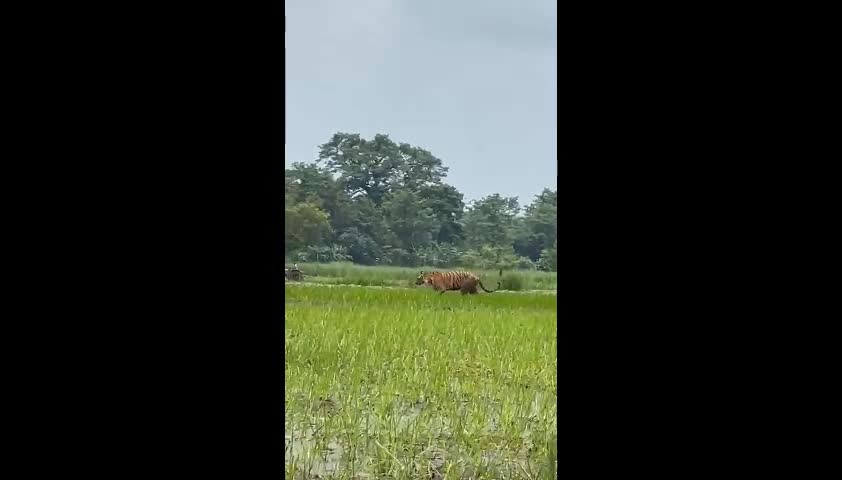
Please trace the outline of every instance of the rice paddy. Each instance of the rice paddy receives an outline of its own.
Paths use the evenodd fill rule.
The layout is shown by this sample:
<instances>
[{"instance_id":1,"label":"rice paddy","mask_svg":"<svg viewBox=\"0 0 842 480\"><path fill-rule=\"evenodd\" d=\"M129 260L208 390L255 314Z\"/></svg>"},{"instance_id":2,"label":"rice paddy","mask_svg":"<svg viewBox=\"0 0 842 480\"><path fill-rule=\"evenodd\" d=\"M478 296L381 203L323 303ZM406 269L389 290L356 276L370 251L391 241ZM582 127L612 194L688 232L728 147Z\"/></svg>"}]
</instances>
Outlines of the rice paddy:
<instances>
[{"instance_id":1,"label":"rice paddy","mask_svg":"<svg viewBox=\"0 0 842 480\"><path fill-rule=\"evenodd\" d=\"M499 478L554 479L557 471L556 295L501 291L491 294L467 295L451 292L440 295L427 288L364 288L338 284L329 288L316 284L287 283L285 287L285 478L290 479L325 478L350 479L495 479Z\"/></svg>"}]
</instances>

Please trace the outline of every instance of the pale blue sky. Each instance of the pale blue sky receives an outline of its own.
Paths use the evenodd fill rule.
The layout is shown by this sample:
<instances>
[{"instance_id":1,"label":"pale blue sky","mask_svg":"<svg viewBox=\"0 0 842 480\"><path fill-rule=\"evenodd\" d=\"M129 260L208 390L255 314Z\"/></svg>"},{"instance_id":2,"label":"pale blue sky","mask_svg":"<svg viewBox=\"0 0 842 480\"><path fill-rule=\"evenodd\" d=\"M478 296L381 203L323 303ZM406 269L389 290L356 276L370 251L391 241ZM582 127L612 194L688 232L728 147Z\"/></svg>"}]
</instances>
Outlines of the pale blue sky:
<instances>
[{"instance_id":1,"label":"pale blue sky","mask_svg":"<svg viewBox=\"0 0 842 480\"><path fill-rule=\"evenodd\" d=\"M286 166L295 161L311 161L317 157L317 147L338 131L359 133L367 139L384 132L397 142L406 142L427 149L450 168L446 181L464 193L466 202L494 193L518 197L523 206L545 187L556 188L557 124L556 1L552 0L286 0Z\"/></svg>"}]
</instances>

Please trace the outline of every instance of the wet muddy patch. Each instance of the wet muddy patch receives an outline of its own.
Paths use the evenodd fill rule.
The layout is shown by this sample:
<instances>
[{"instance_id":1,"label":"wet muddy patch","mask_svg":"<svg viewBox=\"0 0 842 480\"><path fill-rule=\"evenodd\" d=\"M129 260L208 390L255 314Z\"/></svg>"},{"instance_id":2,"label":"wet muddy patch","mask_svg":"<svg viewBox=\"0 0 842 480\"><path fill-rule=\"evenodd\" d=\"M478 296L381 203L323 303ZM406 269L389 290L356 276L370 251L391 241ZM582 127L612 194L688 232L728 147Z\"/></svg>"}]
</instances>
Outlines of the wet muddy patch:
<instances>
[{"instance_id":1,"label":"wet muddy patch","mask_svg":"<svg viewBox=\"0 0 842 480\"><path fill-rule=\"evenodd\" d=\"M396 397L380 413L372 411L359 414L356 422L329 420L334 415L347 415L339 400L325 398L305 405L309 415L288 419L284 456L287 472L297 478L377 478L454 478L453 474L458 472L460 478L553 478L529 474L541 471L547 473L555 468L554 452L548 449L549 438L543 430L529 428L530 422L543 414L539 396L528 406L529 418L501 418L500 401L488 396L481 411L467 400L457 401L453 408L442 408L430 399L421 398L412 400ZM519 426L515 435L510 425L514 420Z\"/></svg>"}]
</instances>

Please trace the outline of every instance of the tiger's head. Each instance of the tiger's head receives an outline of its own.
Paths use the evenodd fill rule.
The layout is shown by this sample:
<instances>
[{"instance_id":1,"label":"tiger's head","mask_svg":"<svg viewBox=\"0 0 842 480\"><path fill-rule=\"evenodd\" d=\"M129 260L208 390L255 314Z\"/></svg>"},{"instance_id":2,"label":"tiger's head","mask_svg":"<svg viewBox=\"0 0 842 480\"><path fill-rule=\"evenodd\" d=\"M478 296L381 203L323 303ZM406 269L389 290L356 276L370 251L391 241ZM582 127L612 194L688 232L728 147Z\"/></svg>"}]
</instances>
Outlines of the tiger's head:
<instances>
[{"instance_id":1,"label":"tiger's head","mask_svg":"<svg viewBox=\"0 0 842 480\"><path fill-rule=\"evenodd\" d=\"M421 271L415 282L416 285L421 285L425 283L427 283L427 273L426 275L424 271Z\"/></svg>"}]
</instances>

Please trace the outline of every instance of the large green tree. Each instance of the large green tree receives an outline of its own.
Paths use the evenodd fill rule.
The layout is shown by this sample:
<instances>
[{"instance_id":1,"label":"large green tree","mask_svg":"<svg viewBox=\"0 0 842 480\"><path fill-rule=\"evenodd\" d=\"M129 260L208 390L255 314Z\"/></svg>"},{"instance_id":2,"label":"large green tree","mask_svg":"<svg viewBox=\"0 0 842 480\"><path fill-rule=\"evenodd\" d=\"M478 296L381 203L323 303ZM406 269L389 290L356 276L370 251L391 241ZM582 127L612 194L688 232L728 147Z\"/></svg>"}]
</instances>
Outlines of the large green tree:
<instances>
[{"instance_id":1,"label":"large green tree","mask_svg":"<svg viewBox=\"0 0 842 480\"><path fill-rule=\"evenodd\" d=\"M329 241L333 235L329 220L329 215L317 206L309 203L301 203L285 208L285 253L301 250L309 246L322 245Z\"/></svg>"},{"instance_id":2,"label":"large green tree","mask_svg":"<svg viewBox=\"0 0 842 480\"><path fill-rule=\"evenodd\" d=\"M389 195L383 203L382 208L388 229L392 236L392 245L411 252L418 248L428 246L433 240L433 232L438 230L437 220L430 208L425 206L414 193L405 190Z\"/></svg>"},{"instance_id":3,"label":"large green tree","mask_svg":"<svg viewBox=\"0 0 842 480\"><path fill-rule=\"evenodd\" d=\"M360 232L356 227L351 227L339 235L337 240L340 247L344 249L347 254L353 262L365 265L372 265L379 262L383 255L383 248L367 234Z\"/></svg>"},{"instance_id":4,"label":"large green tree","mask_svg":"<svg viewBox=\"0 0 842 480\"><path fill-rule=\"evenodd\" d=\"M389 233L382 209L378 208L367 196L357 196L351 200L349 205L351 226L338 232L337 239L338 244L346 248L353 261L357 263L369 265L376 263L383 257L383 246L387 245L389 240Z\"/></svg>"},{"instance_id":5,"label":"large green tree","mask_svg":"<svg viewBox=\"0 0 842 480\"><path fill-rule=\"evenodd\" d=\"M390 192L407 189L414 192L422 186L436 184L446 175L447 170L439 159L426 150L405 143L397 144L384 134L376 134L373 140L367 140L356 134L338 132L329 141L319 147L318 163L323 161L329 171L338 174L347 194L351 196L365 195L379 207Z\"/></svg>"},{"instance_id":6,"label":"large green tree","mask_svg":"<svg viewBox=\"0 0 842 480\"><path fill-rule=\"evenodd\" d=\"M451 185L443 183L419 186L416 194L420 202L429 209L436 221L435 225L437 229L432 233L433 240L439 243L457 244L461 242L463 230L461 222L464 212L465 205L463 199L463 194Z\"/></svg>"},{"instance_id":7,"label":"large green tree","mask_svg":"<svg viewBox=\"0 0 842 480\"><path fill-rule=\"evenodd\" d=\"M514 247L517 254L527 257L534 261L538 260L542 251L551 247L556 240L557 230L557 192L549 189L544 189L541 194L537 195L534 201L525 208L525 214L522 219L518 219L514 243Z\"/></svg>"},{"instance_id":8,"label":"large green tree","mask_svg":"<svg viewBox=\"0 0 842 480\"><path fill-rule=\"evenodd\" d=\"M520 209L516 197L503 197L498 194L493 194L475 202L469 207L464 216L464 230L466 246L470 248L478 248L484 246L501 247L505 246L510 248L514 239L515 218Z\"/></svg>"},{"instance_id":9,"label":"large green tree","mask_svg":"<svg viewBox=\"0 0 842 480\"><path fill-rule=\"evenodd\" d=\"M336 231L341 231L353 225L353 221L350 200L340 184L328 170L314 164L297 163L292 163L291 168L285 170L285 201L286 205L301 203L309 203L317 206L330 215L332 228Z\"/></svg>"},{"instance_id":10,"label":"large green tree","mask_svg":"<svg viewBox=\"0 0 842 480\"><path fill-rule=\"evenodd\" d=\"M351 200L350 209L351 228L355 229L360 233L370 238L381 245L385 244L388 239L388 230L383 210L376 205L368 198L364 196L360 196Z\"/></svg>"}]
</instances>

